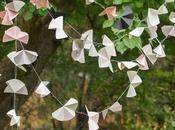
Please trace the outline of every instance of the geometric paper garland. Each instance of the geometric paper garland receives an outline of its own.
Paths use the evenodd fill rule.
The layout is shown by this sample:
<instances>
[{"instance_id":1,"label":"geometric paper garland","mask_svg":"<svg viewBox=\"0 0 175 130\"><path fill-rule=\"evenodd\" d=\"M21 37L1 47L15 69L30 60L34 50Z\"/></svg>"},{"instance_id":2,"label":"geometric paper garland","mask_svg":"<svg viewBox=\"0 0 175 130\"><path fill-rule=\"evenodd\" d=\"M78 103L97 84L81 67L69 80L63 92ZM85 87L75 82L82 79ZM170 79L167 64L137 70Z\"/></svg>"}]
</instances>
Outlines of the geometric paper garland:
<instances>
[{"instance_id":1,"label":"geometric paper garland","mask_svg":"<svg viewBox=\"0 0 175 130\"><path fill-rule=\"evenodd\" d=\"M110 106L100 112L95 112L89 111L87 106L85 106L87 113L82 113L82 115L88 116L88 120L89 130L98 130L99 128L98 124L99 118L99 114L102 114L104 120L107 115L109 110L113 112L117 112L122 111L122 105L118 102L124 94L127 93L126 97L130 98L137 96L135 88L142 83L142 80L138 74L139 70L149 70L148 61L150 61L154 65L158 58L162 58L166 57L164 50L163 42L170 36L175 37L175 26L166 25L161 28L163 33L166 37L160 42L157 37L157 27L160 23L159 15L167 14L168 12L165 3L157 9L148 8L147 27L137 27L128 34L129 37L140 37L146 28L148 29L150 38L150 43L139 49L141 52L140 56L133 61L114 61L117 63L119 70L128 69L127 73L129 80L128 86L114 103ZM70 98L64 105L46 86L50 83L47 81L42 81L39 75L36 71L32 64L34 62L37 60L38 54L35 52L24 49L23 43L27 44L29 40L29 36L26 32L22 32L18 26L14 24L14 26L5 31L3 38L3 42L15 41L15 50L7 55L10 60L14 63L15 67L15 78L10 80L6 82L7 86L4 91L6 93L14 93L14 108L6 113L11 119L10 125L12 126L15 125L20 126L20 117L16 115L15 100L15 94L20 94L27 95L28 93L27 89L24 83L17 79L17 71L16 67L26 71L23 65L30 65L37 76L40 82L39 86L36 88L35 93L43 97L50 95L57 100L61 107L51 114L53 118L59 121L67 121L73 119L77 114L81 114L81 112L77 112L76 109L78 105L78 101L74 98ZM53 18L49 25L48 29L55 30L56 39L61 39L69 37L73 40L72 49L72 53L71 55L74 60L81 63L85 63L85 54L87 49L89 56L98 58L98 62L99 68L109 68L113 73L114 71L112 65L112 58L117 56L114 43L105 35L103 35L101 45L103 46L98 51L96 48L95 41L93 41L93 30L89 30L85 32L81 35L76 29L71 26L73 30L79 33L81 39L74 39L66 34L63 28L64 24L63 16L54 19L52 15L48 9L48 14ZM13 20L17 17L18 13L25 3L21 1L14 1L7 4L4 11L0 12L1 24L6 25L13 25ZM120 20L115 26L119 29L127 27L132 23L132 17L133 13L131 9L127 8L124 13ZM110 6L112 7L103 8L103 11L99 14L100 16L107 15L107 18L110 20L117 16L116 13L116 6ZM44 7L49 8L49 1L45 0L41 1L30 0L38 9ZM175 13L173 12L169 15L169 20L175 24ZM100 4L93 0L86 0L86 4L88 5L92 3L95 3L99 5ZM156 48L152 49L152 45L151 43L156 41L159 45ZM23 50L17 51L17 44L21 45L22 49ZM129 70L137 67L138 69L137 71ZM172 1L170 0L166 0L167 3ZM123 25L125 21L127 24Z\"/></svg>"}]
</instances>

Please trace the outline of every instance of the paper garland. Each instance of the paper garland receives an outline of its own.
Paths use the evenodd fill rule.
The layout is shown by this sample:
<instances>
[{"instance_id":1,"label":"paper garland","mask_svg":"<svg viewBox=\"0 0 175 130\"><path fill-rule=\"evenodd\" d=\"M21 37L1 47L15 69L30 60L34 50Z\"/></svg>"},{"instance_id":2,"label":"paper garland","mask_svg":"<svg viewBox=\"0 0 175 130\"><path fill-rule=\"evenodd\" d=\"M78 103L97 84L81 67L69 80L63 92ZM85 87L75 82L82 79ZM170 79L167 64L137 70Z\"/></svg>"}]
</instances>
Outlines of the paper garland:
<instances>
[{"instance_id":1,"label":"paper garland","mask_svg":"<svg viewBox=\"0 0 175 130\"><path fill-rule=\"evenodd\" d=\"M160 15L168 13L167 7L163 4L157 10L152 8L148 9L147 27L150 35L150 40L156 39L160 44L153 50L151 44L146 45L140 50L144 52L134 61L117 61L118 67L122 71L124 68L131 69L137 66L139 67L139 70L149 70L147 59L153 64L160 58L167 57L164 51L164 47L161 42L157 39L157 25L160 23L159 16ZM72 49L72 57L75 61L79 61L81 63L85 63L85 50L89 50L89 56L94 57L98 57L99 68L110 68L111 71L114 72L111 61L111 58L117 56L114 43L104 34L102 43L103 47L98 52L94 44L93 37L93 30L88 30L82 34L80 39L74 39ZM25 50L22 43L28 44L29 37L27 33L21 31L19 27L13 26L5 32L3 38L3 42L14 41L19 42L23 49L19 51L14 51L8 54L8 58L14 63L14 65L25 71L27 70L21 65L30 65L35 62L38 56L36 52ZM78 101L72 97L64 106L59 100L59 104L63 106L52 113L52 117L60 121L66 121L70 120L75 117L76 113L76 109L78 105ZM6 25L10 25L14 24L12 20L18 15L19 10L23 7L25 3L20 1L14 1L6 5L5 10L6 11L0 12L0 19L1 24ZM88 122L89 126L89 130L95 130L99 129L98 123L99 119L99 114L102 113L104 120L109 110L115 112L122 111L122 106L118 101L120 98L111 106L104 110L100 112L89 111L86 106L87 114L89 118ZM26 86L23 82L15 78L10 80L6 82L7 86L4 91L6 93L20 94L27 95L28 93ZM130 83L128 87L124 92L124 94L127 89L127 93L126 97L130 98L136 96L135 88L141 84L142 80L138 74L138 71L131 71L126 72L129 78ZM63 28L63 17L61 16L57 18L52 20L49 25L48 29L56 30L55 34L57 39L62 39L68 37L66 33ZM126 10L120 20L113 26L119 29L124 29L131 25L133 18L133 14L132 9L128 7L124 9ZM39 85L34 92L42 97L44 97L50 94L57 100L58 100L51 92L47 87L49 81L41 81L41 77L38 77L40 81ZM107 7L99 16L107 15L108 19L111 20L116 17L116 6ZM19 127L20 123L20 117L16 115L15 108L6 113L11 119L10 126L17 124ZM162 32L166 36L165 40L168 36L174 36L174 26L164 25L162 28ZM38 8L48 8L49 4L48 0L40 1L42 0L31 0L30 2L34 4ZM128 34L131 36L140 37L145 29L145 27L137 27ZM175 15L173 11L169 16L169 20L175 24ZM96 2L93 0L86 0L87 5ZM37 76L39 76L33 66L32 67ZM175 1L173 0L166 0L167 3Z\"/></svg>"},{"instance_id":2,"label":"paper garland","mask_svg":"<svg viewBox=\"0 0 175 130\"><path fill-rule=\"evenodd\" d=\"M0 12L0 23L4 25L12 25L13 23L13 19L17 17L18 13L25 4L23 1L14 0L13 2L8 3L5 7L5 11Z\"/></svg>"}]
</instances>

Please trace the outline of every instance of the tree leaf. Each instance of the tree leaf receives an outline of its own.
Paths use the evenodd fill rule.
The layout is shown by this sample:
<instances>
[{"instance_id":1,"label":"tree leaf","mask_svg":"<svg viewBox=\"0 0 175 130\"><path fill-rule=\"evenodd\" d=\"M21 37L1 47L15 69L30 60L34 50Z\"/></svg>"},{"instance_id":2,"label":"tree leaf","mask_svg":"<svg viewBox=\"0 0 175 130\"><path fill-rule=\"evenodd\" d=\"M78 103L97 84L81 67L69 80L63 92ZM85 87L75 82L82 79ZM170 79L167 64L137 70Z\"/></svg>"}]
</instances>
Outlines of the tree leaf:
<instances>
[{"instance_id":1,"label":"tree leaf","mask_svg":"<svg viewBox=\"0 0 175 130\"><path fill-rule=\"evenodd\" d=\"M105 20L103 24L103 28L107 28L112 26L114 23L114 21L112 20Z\"/></svg>"}]
</instances>

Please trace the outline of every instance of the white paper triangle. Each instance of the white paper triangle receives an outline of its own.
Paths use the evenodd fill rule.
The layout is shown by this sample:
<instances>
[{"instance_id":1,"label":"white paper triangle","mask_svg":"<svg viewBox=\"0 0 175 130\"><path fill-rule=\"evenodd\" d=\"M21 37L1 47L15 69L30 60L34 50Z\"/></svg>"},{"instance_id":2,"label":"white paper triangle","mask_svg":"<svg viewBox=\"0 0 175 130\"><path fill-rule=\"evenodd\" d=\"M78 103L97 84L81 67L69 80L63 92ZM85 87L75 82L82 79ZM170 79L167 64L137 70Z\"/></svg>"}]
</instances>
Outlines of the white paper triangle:
<instances>
[{"instance_id":1,"label":"white paper triangle","mask_svg":"<svg viewBox=\"0 0 175 130\"><path fill-rule=\"evenodd\" d=\"M98 130L99 128L98 124L99 118L99 113L97 112L89 111L86 106L87 113L89 118L88 122L89 128L89 130Z\"/></svg>"},{"instance_id":2,"label":"white paper triangle","mask_svg":"<svg viewBox=\"0 0 175 130\"><path fill-rule=\"evenodd\" d=\"M63 16L60 16L55 19L52 19L52 20L49 25L48 29L56 30L55 36L56 34L56 39L63 39L68 37L63 28Z\"/></svg>"},{"instance_id":3,"label":"white paper triangle","mask_svg":"<svg viewBox=\"0 0 175 130\"><path fill-rule=\"evenodd\" d=\"M157 46L153 51L156 53L156 57L161 58L167 57L166 56L166 55L163 48L161 44Z\"/></svg>"},{"instance_id":4,"label":"white paper triangle","mask_svg":"<svg viewBox=\"0 0 175 130\"><path fill-rule=\"evenodd\" d=\"M80 62L81 63L85 63L85 59L84 48L84 44L82 40L78 39L74 39L73 42L72 48L72 52L71 55L74 60Z\"/></svg>"},{"instance_id":5,"label":"white paper triangle","mask_svg":"<svg viewBox=\"0 0 175 130\"><path fill-rule=\"evenodd\" d=\"M4 91L4 93L13 93L25 95L28 95L28 92L26 87L25 84L21 81L17 79L13 79L9 80L6 82L7 86Z\"/></svg>"},{"instance_id":6,"label":"white paper triangle","mask_svg":"<svg viewBox=\"0 0 175 130\"><path fill-rule=\"evenodd\" d=\"M36 60L38 56L39 55L35 52L26 50L22 50L17 52L15 57L14 58L14 62L19 65L29 65L36 61Z\"/></svg>"},{"instance_id":7,"label":"white paper triangle","mask_svg":"<svg viewBox=\"0 0 175 130\"><path fill-rule=\"evenodd\" d=\"M175 13L173 12L172 11L169 17L169 20L174 23L175 23Z\"/></svg>"},{"instance_id":8,"label":"white paper triangle","mask_svg":"<svg viewBox=\"0 0 175 130\"><path fill-rule=\"evenodd\" d=\"M118 112L122 111L122 106L118 101L116 102L111 106L110 105L109 110L111 110L113 112Z\"/></svg>"},{"instance_id":9,"label":"white paper triangle","mask_svg":"<svg viewBox=\"0 0 175 130\"><path fill-rule=\"evenodd\" d=\"M35 91L35 93L41 96L42 97L44 97L50 94L51 93L49 89L48 90L47 85L50 83L47 81L42 81L39 85Z\"/></svg>"},{"instance_id":10,"label":"white paper triangle","mask_svg":"<svg viewBox=\"0 0 175 130\"><path fill-rule=\"evenodd\" d=\"M137 73L137 71L128 71L127 74L129 78L130 83L133 87L137 87L138 86L142 83L142 79L140 77Z\"/></svg>"},{"instance_id":11,"label":"white paper triangle","mask_svg":"<svg viewBox=\"0 0 175 130\"><path fill-rule=\"evenodd\" d=\"M142 34L144 30L144 27L137 27L129 33L131 35L136 37L140 37Z\"/></svg>"},{"instance_id":12,"label":"white paper triangle","mask_svg":"<svg viewBox=\"0 0 175 130\"><path fill-rule=\"evenodd\" d=\"M126 67L127 69L131 69L138 65L137 63L130 61L121 61L123 62L118 62L118 67L121 71L122 70Z\"/></svg>"},{"instance_id":13,"label":"white paper triangle","mask_svg":"<svg viewBox=\"0 0 175 130\"><path fill-rule=\"evenodd\" d=\"M52 113L52 117L57 120L60 121L68 121L74 118L75 116L75 111L78 105L78 101L76 99L73 98L69 99L69 100L65 105L58 109L54 112Z\"/></svg>"},{"instance_id":14,"label":"white paper triangle","mask_svg":"<svg viewBox=\"0 0 175 130\"><path fill-rule=\"evenodd\" d=\"M128 98L135 97L137 95L135 89L131 84L128 90L127 95Z\"/></svg>"},{"instance_id":15,"label":"white paper triangle","mask_svg":"<svg viewBox=\"0 0 175 130\"><path fill-rule=\"evenodd\" d=\"M20 124L20 116L17 116L16 113L15 109L13 109L9 111L8 110L7 115L11 118L10 125L10 126L17 125L19 128Z\"/></svg>"}]
</instances>

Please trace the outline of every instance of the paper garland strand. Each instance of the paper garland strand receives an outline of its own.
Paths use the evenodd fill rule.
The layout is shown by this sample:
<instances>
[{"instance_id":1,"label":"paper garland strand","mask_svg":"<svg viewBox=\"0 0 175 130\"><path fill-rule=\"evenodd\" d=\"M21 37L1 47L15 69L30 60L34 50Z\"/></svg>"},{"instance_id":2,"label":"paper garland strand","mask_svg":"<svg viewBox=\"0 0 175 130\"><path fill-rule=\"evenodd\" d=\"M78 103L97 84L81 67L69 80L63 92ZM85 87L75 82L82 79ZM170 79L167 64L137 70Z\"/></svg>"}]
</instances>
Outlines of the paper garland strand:
<instances>
[{"instance_id":1,"label":"paper garland strand","mask_svg":"<svg viewBox=\"0 0 175 130\"><path fill-rule=\"evenodd\" d=\"M21 65L30 65L33 70L41 83L39 85L34 92L42 97L44 97L50 94L62 107L52 113L52 117L60 121L65 121L74 118L76 114L81 114L90 118L88 122L90 130L95 130L99 129L98 122L100 113L102 113L104 120L109 110L113 112L117 112L122 110L122 106L120 105L119 101L127 91L127 97L132 97L136 96L135 88L142 83L142 81L138 74L139 70L148 70L147 58L153 65L158 58L162 58L166 56L162 45L165 40L170 36L174 36L174 26L163 26L162 31L165 36L165 38L161 41L158 40L156 32L157 30L157 26L160 22L158 15L165 14L169 12L164 4L157 10L153 9L148 9L148 17L147 21L148 27L138 27L129 33L130 36L140 37L145 29L149 29L150 33L150 42L157 42L160 44L153 50L151 44L147 44L140 50L142 54L134 61L122 61L110 60L111 56L116 56L115 50L113 46L113 42L105 35L103 37L103 48L98 52L96 51L94 43L100 44L91 40L93 39L92 30L90 30L81 35L73 26L68 23L69 27L73 29L81 38L76 40L64 32L63 25L63 17L59 17L54 19L48 9L48 13L52 18L52 20L49 29L53 29L56 30L56 39L60 39L70 37L74 42L73 52L74 50L75 52L73 55L77 61L84 63L85 61L84 57L81 56L84 52L84 48L89 50L89 56L96 57L102 57L99 60L99 64L101 68L105 67L109 67L112 72L113 72L111 61L117 62L120 70L123 70L124 68L131 69L138 66L138 71L129 71L127 72L130 82L128 86L119 97L116 102L106 109L100 112L90 112L86 106L87 113L78 112L76 109L78 104L77 100L72 98L64 105L47 87L49 81L42 81L39 75L36 71L32 63L36 61L37 57L38 56L36 52L29 51L24 49L23 43L27 44L29 37L27 33L23 32L16 26L12 27L5 32L3 39L4 43L15 39L15 51L8 54L8 58L15 64L15 79L12 79L6 82L8 85L4 91L8 93L14 93L14 109L10 110L7 114L11 119L11 126L17 124L19 127L20 123L20 117L16 115L15 104L16 97L16 93L21 94L27 95L27 89L22 81L17 79L17 67L25 71L25 68ZM6 12L1 12L0 17L3 18L2 24L8 25L13 24L13 19L18 15L18 11L24 6L24 3L18 1L13 1L12 3L8 3L6 7ZM96 3L101 6L104 10L101 15L107 14L109 20L116 16L115 13L116 7L109 7L105 9L101 4L96 1L92 0L86 0L86 4ZM31 0L32 3L38 7L36 8L47 7L49 6L48 0L42 1L37 1L40 3L35 3L35 1ZM174 23L175 22L174 18L175 16L172 12L169 17L170 21ZM17 41L22 46L22 50L17 52ZM9 11L13 11L14 15L10 17L12 15L8 15ZM15 31L15 36L13 35ZM16 3L20 3L19 5ZM75 53L79 53L78 55ZM59 26L56 25L59 24Z\"/></svg>"}]
</instances>

